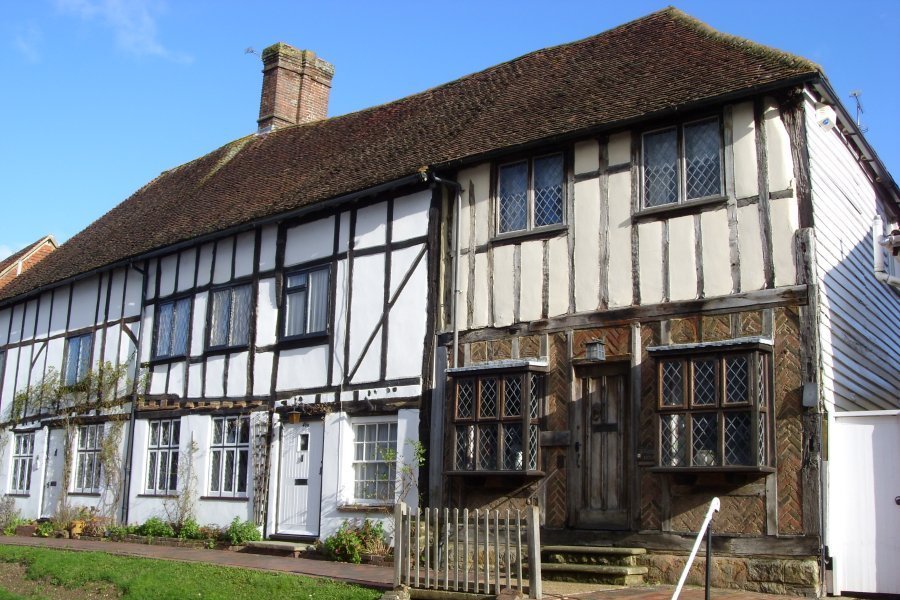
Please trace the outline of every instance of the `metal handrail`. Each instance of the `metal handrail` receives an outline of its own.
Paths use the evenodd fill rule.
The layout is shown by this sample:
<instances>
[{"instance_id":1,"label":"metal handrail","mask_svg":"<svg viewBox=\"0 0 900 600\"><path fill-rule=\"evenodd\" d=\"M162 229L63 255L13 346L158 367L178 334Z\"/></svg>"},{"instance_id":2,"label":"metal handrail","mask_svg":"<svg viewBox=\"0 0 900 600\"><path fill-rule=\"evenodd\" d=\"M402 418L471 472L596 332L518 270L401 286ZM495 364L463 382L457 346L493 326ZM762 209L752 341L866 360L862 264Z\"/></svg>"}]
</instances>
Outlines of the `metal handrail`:
<instances>
[{"instance_id":1,"label":"metal handrail","mask_svg":"<svg viewBox=\"0 0 900 600\"><path fill-rule=\"evenodd\" d=\"M690 569L698 551L704 535L706 533L714 513L719 511L721 505L718 497L714 497L710 503L709 507L686 564L675 590L671 600L677 600L688 575ZM707 538L706 583L706 597L709 598L709 589L711 562L711 538Z\"/></svg>"}]
</instances>

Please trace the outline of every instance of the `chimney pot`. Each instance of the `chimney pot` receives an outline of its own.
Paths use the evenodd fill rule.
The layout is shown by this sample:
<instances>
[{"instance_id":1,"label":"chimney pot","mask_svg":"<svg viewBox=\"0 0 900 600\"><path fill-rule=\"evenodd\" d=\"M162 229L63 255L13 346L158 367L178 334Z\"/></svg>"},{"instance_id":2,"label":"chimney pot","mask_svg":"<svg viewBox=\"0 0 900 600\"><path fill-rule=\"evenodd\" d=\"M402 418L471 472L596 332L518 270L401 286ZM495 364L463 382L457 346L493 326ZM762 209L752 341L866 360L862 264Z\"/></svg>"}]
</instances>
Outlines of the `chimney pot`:
<instances>
[{"instance_id":1,"label":"chimney pot","mask_svg":"<svg viewBox=\"0 0 900 600\"><path fill-rule=\"evenodd\" d=\"M259 133L271 131L285 126L311 122L326 118L329 96L334 70L333 65L316 56L314 52L295 48L280 42L268 47L262 52L263 72L263 79L258 128Z\"/></svg>"}]
</instances>

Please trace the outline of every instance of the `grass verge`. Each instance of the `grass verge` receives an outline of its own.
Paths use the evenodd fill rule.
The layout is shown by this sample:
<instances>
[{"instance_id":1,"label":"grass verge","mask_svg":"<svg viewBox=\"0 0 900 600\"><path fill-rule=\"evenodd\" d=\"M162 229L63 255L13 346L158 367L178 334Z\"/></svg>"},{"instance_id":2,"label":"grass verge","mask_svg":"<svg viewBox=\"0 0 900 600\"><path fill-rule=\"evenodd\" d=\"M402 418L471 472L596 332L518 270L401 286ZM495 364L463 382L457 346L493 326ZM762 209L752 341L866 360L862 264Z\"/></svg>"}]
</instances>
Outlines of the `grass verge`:
<instances>
[{"instance_id":1,"label":"grass verge","mask_svg":"<svg viewBox=\"0 0 900 600\"><path fill-rule=\"evenodd\" d=\"M332 599L373 600L381 596L378 591L324 579L203 564L120 556L97 552L86 552L24 547L0 546L0 561L26 565L26 578L76 590L93 582L107 582L115 586L125 599L185 599L230 600L285 597L328 600ZM17 597L0 589L0 600Z\"/></svg>"}]
</instances>

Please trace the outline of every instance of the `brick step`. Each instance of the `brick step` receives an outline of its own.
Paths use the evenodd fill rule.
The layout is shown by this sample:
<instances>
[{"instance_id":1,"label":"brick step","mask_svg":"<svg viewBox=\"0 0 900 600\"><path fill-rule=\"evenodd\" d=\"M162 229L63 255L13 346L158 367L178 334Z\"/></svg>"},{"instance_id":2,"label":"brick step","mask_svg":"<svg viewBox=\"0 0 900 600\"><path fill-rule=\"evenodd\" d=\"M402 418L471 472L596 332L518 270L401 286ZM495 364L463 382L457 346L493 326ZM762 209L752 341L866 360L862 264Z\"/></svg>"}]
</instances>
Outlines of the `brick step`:
<instances>
[{"instance_id":1,"label":"brick step","mask_svg":"<svg viewBox=\"0 0 900 600\"><path fill-rule=\"evenodd\" d=\"M556 545L552 546L542 546L541 551L542 562L552 564L593 565L621 566L625 567L638 566L638 558L646 554L646 549L642 548L602 546L573 546Z\"/></svg>"},{"instance_id":2,"label":"brick step","mask_svg":"<svg viewBox=\"0 0 900 600\"><path fill-rule=\"evenodd\" d=\"M591 564L542 563L541 567L543 580L557 581L629 586L638 586L646 584L645 578L649 568L638 566L601 565Z\"/></svg>"}]
</instances>

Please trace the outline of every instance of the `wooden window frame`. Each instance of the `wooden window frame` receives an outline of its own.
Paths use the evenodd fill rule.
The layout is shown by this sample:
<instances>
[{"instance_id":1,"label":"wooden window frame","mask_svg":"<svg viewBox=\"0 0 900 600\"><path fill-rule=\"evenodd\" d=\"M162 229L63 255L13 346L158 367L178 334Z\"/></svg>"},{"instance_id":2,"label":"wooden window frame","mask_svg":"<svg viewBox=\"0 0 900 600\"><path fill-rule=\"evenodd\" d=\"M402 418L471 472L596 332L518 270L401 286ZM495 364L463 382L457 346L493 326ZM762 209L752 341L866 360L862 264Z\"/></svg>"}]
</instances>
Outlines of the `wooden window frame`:
<instances>
[{"instance_id":1,"label":"wooden window frame","mask_svg":"<svg viewBox=\"0 0 900 600\"><path fill-rule=\"evenodd\" d=\"M99 494L101 489L103 472L101 458L102 441L105 435L105 424L101 423L78 425L77 445L75 451L73 486L72 491L77 494ZM85 478L87 474L87 469L91 469L91 475L89 480ZM90 444L92 429L93 433L93 445ZM83 485L88 483L92 485Z\"/></svg>"},{"instance_id":2,"label":"wooden window frame","mask_svg":"<svg viewBox=\"0 0 900 600\"><path fill-rule=\"evenodd\" d=\"M14 432L12 466L10 488L10 493L18 495L28 495L31 490L31 479L34 457L35 431L27 432Z\"/></svg>"},{"instance_id":3,"label":"wooden window frame","mask_svg":"<svg viewBox=\"0 0 900 600\"><path fill-rule=\"evenodd\" d=\"M94 336L93 332L67 336L65 342L64 358L62 368L62 378L64 386L69 387L78 385L90 373L93 362L93 346ZM87 340L89 345L88 357L86 368L86 372L81 373L80 362L74 381L69 381L68 374L68 367L71 359L70 354L72 341L78 339ZM81 357L81 345L79 345L79 351L78 356Z\"/></svg>"},{"instance_id":4,"label":"wooden window frame","mask_svg":"<svg viewBox=\"0 0 900 600\"><path fill-rule=\"evenodd\" d=\"M241 282L210 288L207 301L206 332L205 338L207 352L212 352L224 350L239 350L249 348L251 341L251 337L254 332L253 320L255 313L254 309L256 300L253 292L254 288L252 282ZM246 287L250 290L247 319L248 323L247 342L235 343L231 340L233 320L232 311L229 311L227 341L223 344L212 345L212 329L214 305L214 295L219 292L230 291L232 295L231 304L233 308L233 296L236 289Z\"/></svg>"},{"instance_id":5,"label":"wooden window frame","mask_svg":"<svg viewBox=\"0 0 900 600\"><path fill-rule=\"evenodd\" d=\"M327 337L331 334L331 315L333 300L331 292L333 272L330 262L329 264L290 270L284 273L281 294L281 307L278 322L279 341L309 340ZM326 312L324 329L305 333L288 335L286 331L287 323L288 298L293 293L299 293L288 285L289 278L297 275L315 273L325 271L327 275L326 290ZM307 323L309 316L309 285L308 280L305 286L306 302L305 312Z\"/></svg>"},{"instance_id":6,"label":"wooden window frame","mask_svg":"<svg viewBox=\"0 0 900 600\"><path fill-rule=\"evenodd\" d=\"M513 160L497 163L494 169L494 199L493 203L494 219L494 236L499 238L520 236L534 232L553 231L567 225L568 176L570 163L569 154L561 149L548 152L517 157ZM534 191L534 177L535 171L534 164L536 160L559 155L562 160L562 174L561 187L562 191L561 206L561 222L539 226L534 225L535 204ZM525 162L527 168L526 213L526 228L506 231L501 231L501 199L500 195L501 183L501 170L505 167L514 165Z\"/></svg>"},{"instance_id":7,"label":"wooden window frame","mask_svg":"<svg viewBox=\"0 0 900 600\"><path fill-rule=\"evenodd\" d=\"M144 480L145 486L145 493L149 495L161 495L165 496L177 493L178 485L178 462L181 456L180 447L180 417L170 419L148 420L148 456L146 476ZM162 455L166 457L165 486L159 486L159 459ZM169 431L169 443L162 444L162 431L163 425L168 425ZM157 428L157 442L153 443L153 428L155 424ZM175 464L174 485L172 481L172 464ZM176 440L173 432L177 428L179 434ZM152 475L152 485L150 480Z\"/></svg>"},{"instance_id":8,"label":"wooden window frame","mask_svg":"<svg viewBox=\"0 0 900 600\"><path fill-rule=\"evenodd\" d=\"M394 504L398 492L397 487L397 458L399 454L398 445L399 423L395 420L382 418L374 420L353 420L352 425L354 437L353 442L353 503L363 505L379 505ZM379 426L393 426L395 430L393 444L390 449L393 453L393 462L390 456L386 457L382 455L373 459L356 459L356 450L361 443L364 447L367 442L359 439L359 428L376 427L376 433ZM376 493L374 497L362 497L356 493L361 480L356 466L368 464L387 464L390 473L392 467L395 474L387 479L389 492L386 498L378 496L376 484ZM378 441L376 437L375 444L378 448Z\"/></svg>"},{"instance_id":9,"label":"wooden window frame","mask_svg":"<svg viewBox=\"0 0 900 600\"><path fill-rule=\"evenodd\" d=\"M194 307L193 294L170 299L157 303L154 313L154 321L151 356L153 361L163 361L175 358L186 357L190 351L190 341L193 319L193 311ZM175 323L177 322L176 311L178 304L187 300L187 309L188 313L187 322L187 330L185 338L185 348L183 352L174 352L167 354L158 354L159 331L161 324L160 316L162 307L169 304L173 305L172 327L171 336L174 336L170 343L174 344L175 329Z\"/></svg>"},{"instance_id":10,"label":"wooden window frame","mask_svg":"<svg viewBox=\"0 0 900 600\"><path fill-rule=\"evenodd\" d=\"M209 445L209 464L208 497L215 498L248 498L251 489L252 463L251 449L253 436L251 419L249 415L212 416L211 423L212 428ZM226 462L225 458L228 452L234 452L234 458L231 482L232 490L226 490L225 474L226 470ZM246 470L244 482L244 490L240 490L240 459L241 453L246 453ZM231 421L237 422L237 427L234 442L228 442L228 423ZM220 442L215 441L216 422L222 422L222 436ZM246 421L247 428L247 442L241 442L241 424ZM214 457L216 452L220 453L218 467L214 466Z\"/></svg>"}]
</instances>

